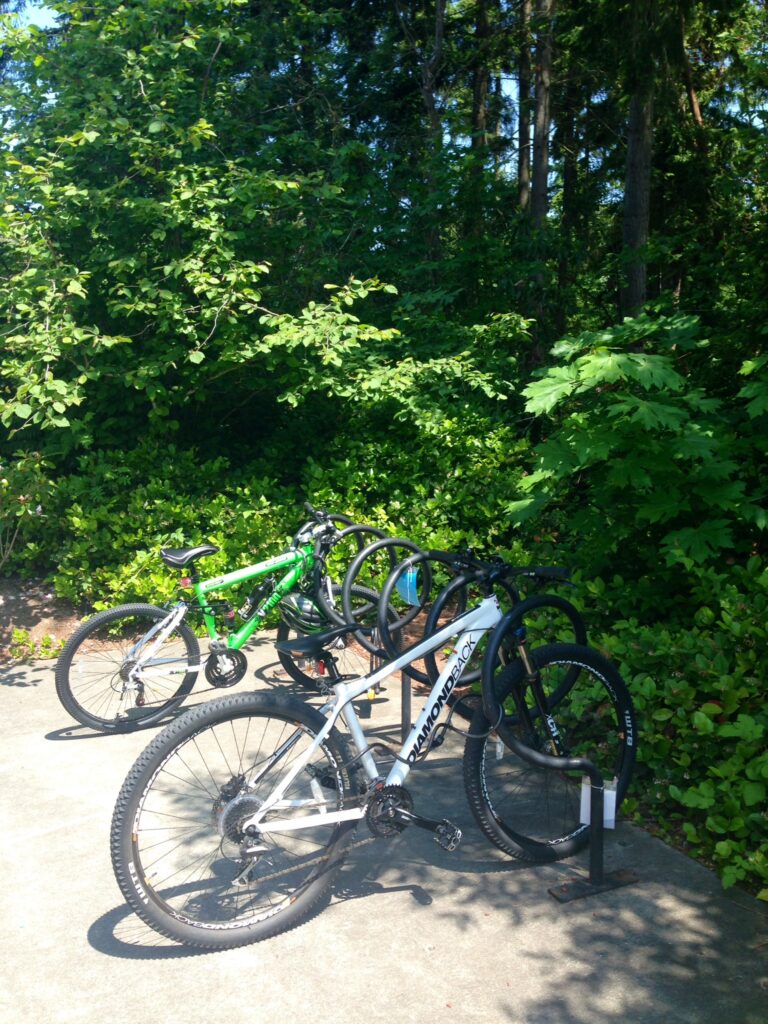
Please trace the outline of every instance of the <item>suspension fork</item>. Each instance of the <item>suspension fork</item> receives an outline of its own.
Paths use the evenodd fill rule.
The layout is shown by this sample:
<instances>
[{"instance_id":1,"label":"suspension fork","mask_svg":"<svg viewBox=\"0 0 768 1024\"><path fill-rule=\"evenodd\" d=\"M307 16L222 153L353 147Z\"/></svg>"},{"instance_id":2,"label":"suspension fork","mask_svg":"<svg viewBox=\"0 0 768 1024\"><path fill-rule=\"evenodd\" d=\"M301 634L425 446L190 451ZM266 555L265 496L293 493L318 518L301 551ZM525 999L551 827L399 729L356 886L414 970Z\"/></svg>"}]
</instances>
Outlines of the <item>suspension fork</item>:
<instances>
[{"instance_id":1,"label":"suspension fork","mask_svg":"<svg viewBox=\"0 0 768 1024\"><path fill-rule=\"evenodd\" d=\"M513 694L520 720L524 724L531 746L536 749L534 719L525 698L525 690L530 690L543 725L547 746L553 756L564 756L564 749L559 731L549 709L547 699L541 683L541 675L530 654L527 638L526 625L522 624L514 630L514 643L525 673L524 686L515 689Z\"/></svg>"}]
</instances>

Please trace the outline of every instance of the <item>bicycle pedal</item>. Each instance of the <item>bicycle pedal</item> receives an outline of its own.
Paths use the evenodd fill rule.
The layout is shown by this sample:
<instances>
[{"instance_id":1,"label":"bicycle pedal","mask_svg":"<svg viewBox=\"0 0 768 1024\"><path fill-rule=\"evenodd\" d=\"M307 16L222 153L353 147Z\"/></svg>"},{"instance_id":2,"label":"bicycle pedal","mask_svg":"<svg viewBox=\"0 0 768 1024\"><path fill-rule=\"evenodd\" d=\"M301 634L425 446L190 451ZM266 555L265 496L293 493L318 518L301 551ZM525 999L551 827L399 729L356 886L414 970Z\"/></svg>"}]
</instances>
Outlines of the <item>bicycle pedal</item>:
<instances>
[{"instance_id":1,"label":"bicycle pedal","mask_svg":"<svg viewBox=\"0 0 768 1024\"><path fill-rule=\"evenodd\" d=\"M435 829L435 841L444 849L449 852L456 850L460 843L462 838L462 830L447 820L445 820Z\"/></svg>"}]
</instances>

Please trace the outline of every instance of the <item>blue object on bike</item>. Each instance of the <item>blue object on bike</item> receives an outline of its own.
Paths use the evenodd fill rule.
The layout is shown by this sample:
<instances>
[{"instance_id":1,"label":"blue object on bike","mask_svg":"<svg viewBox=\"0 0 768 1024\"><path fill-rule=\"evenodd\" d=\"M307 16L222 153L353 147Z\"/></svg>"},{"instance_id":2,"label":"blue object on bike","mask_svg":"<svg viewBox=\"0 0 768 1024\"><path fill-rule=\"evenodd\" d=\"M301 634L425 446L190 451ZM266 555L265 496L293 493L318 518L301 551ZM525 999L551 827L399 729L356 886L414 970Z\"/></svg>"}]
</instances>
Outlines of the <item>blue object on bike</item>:
<instances>
[{"instance_id":1,"label":"blue object on bike","mask_svg":"<svg viewBox=\"0 0 768 1024\"><path fill-rule=\"evenodd\" d=\"M412 568L400 575L396 583L396 588L401 598L409 604L414 605L419 604L418 587L417 588L418 576L418 569Z\"/></svg>"}]
</instances>

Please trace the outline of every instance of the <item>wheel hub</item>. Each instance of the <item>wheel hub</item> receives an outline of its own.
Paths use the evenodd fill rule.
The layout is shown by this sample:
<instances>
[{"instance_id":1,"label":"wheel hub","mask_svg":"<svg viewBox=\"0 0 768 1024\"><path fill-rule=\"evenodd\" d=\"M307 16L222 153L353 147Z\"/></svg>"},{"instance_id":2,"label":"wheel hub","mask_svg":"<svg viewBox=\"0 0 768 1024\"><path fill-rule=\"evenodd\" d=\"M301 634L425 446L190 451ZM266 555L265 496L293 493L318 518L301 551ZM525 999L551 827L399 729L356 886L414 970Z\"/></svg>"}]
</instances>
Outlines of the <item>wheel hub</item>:
<instances>
[{"instance_id":1,"label":"wheel hub","mask_svg":"<svg viewBox=\"0 0 768 1024\"><path fill-rule=\"evenodd\" d=\"M223 790L213 807L214 822L222 840L233 843L239 847L247 838L255 838L258 834L258 830L254 829L252 837L250 830L247 835L244 826L247 821L261 808L263 801L254 794L245 792L229 799Z\"/></svg>"}]
</instances>

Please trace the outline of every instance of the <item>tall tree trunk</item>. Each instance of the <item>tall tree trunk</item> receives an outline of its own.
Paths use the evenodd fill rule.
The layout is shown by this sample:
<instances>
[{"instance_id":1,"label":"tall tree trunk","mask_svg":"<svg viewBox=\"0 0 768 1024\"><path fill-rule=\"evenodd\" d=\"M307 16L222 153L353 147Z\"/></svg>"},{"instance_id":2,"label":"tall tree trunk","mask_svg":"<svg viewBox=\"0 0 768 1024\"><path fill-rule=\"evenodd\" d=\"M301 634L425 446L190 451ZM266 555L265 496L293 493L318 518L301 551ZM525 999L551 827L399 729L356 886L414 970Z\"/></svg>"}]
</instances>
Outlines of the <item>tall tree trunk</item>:
<instances>
[{"instance_id":1,"label":"tall tree trunk","mask_svg":"<svg viewBox=\"0 0 768 1024\"><path fill-rule=\"evenodd\" d=\"M653 96L651 86L633 93L630 101L623 223L623 240L626 260L625 282L621 295L621 311L624 316L633 316L639 311L646 299L647 273L646 261L641 251L648 241L651 173Z\"/></svg>"},{"instance_id":2,"label":"tall tree trunk","mask_svg":"<svg viewBox=\"0 0 768 1024\"><path fill-rule=\"evenodd\" d=\"M564 333L567 325L565 317L568 304L565 294L571 286L574 275L572 263L573 259L574 240L577 232L578 208L578 157L579 149L576 126L581 97L575 82L573 72L570 68L567 73L563 101L563 109L559 117L557 137L562 167L562 213L560 222L561 242L559 246L558 277L558 290L562 298L558 303L555 316L558 333Z\"/></svg>"},{"instance_id":3,"label":"tall tree trunk","mask_svg":"<svg viewBox=\"0 0 768 1024\"><path fill-rule=\"evenodd\" d=\"M548 208L549 139L550 113L550 99L552 60L552 41L551 22L554 11L555 0L536 0L537 42L536 55L535 109L531 203L531 218L535 227L540 228L544 226Z\"/></svg>"},{"instance_id":4,"label":"tall tree trunk","mask_svg":"<svg viewBox=\"0 0 768 1024\"><path fill-rule=\"evenodd\" d=\"M472 83L473 91L471 137L471 145L473 152L483 152L487 144L487 104L490 75L489 71L487 47L490 34L487 0L477 0L475 38L475 54L473 60Z\"/></svg>"},{"instance_id":5,"label":"tall tree trunk","mask_svg":"<svg viewBox=\"0 0 768 1024\"><path fill-rule=\"evenodd\" d=\"M435 5L433 45L432 53L427 57L422 55L421 66L422 88L422 96L428 114L433 145L436 149L440 147L442 136L442 128L437 101L437 92L436 83L442 59L445 19L446 0L436 0Z\"/></svg>"},{"instance_id":6,"label":"tall tree trunk","mask_svg":"<svg viewBox=\"0 0 768 1024\"><path fill-rule=\"evenodd\" d=\"M469 238L476 239L483 236L483 182L488 141L487 120L487 110L490 75L488 63L488 41L490 34L487 0L477 0L474 45L475 50L472 62L472 102L470 131L471 139L471 155L465 214L465 235Z\"/></svg>"},{"instance_id":7,"label":"tall tree trunk","mask_svg":"<svg viewBox=\"0 0 768 1024\"><path fill-rule=\"evenodd\" d=\"M437 155L442 148L442 137L443 129L437 99L437 82L442 61L445 24L446 0L435 0L434 15L434 27L432 39L432 51L428 56L423 50L396 2L395 7L405 38L418 59L421 75L421 93L428 120L430 145L426 166L427 186L431 193L435 191L434 165ZM439 284L439 276L435 268L442 258L442 245L439 226L433 218L427 231L427 257L433 265L430 275L433 286Z\"/></svg>"},{"instance_id":8,"label":"tall tree trunk","mask_svg":"<svg viewBox=\"0 0 768 1024\"><path fill-rule=\"evenodd\" d=\"M532 79L530 41L531 0L523 0L520 10L521 24L521 38L519 62L518 149L518 183L520 208L524 210L528 208L530 196L530 99Z\"/></svg>"}]
</instances>

